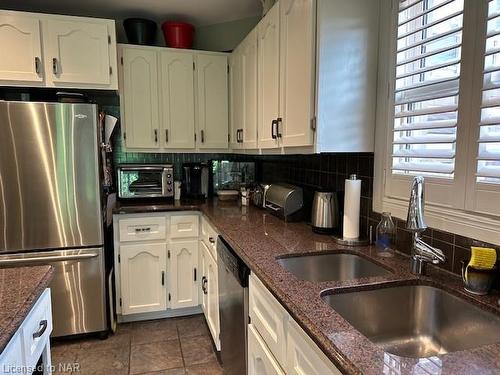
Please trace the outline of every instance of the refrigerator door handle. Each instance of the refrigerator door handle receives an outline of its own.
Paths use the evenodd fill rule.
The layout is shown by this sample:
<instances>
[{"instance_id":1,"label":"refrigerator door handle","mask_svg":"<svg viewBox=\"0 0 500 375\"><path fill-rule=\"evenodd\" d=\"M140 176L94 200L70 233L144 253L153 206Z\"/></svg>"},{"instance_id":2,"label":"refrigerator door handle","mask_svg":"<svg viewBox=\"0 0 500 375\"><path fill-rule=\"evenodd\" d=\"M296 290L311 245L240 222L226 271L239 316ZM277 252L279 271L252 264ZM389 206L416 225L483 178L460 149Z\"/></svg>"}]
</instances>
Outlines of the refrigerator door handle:
<instances>
[{"instance_id":1,"label":"refrigerator door handle","mask_svg":"<svg viewBox=\"0 0 500 375\"><path fill-rule=\"evenodd\" d=\"M82 254L61 256L31 257L24 257L5 259L0 259L0 266L4 265L19 265L23 264L44 263L59 262L66 261L81 260L85 260L97 257L100 254L96 253L91 253L89 254Z\"/></svg>"}]
</instances>

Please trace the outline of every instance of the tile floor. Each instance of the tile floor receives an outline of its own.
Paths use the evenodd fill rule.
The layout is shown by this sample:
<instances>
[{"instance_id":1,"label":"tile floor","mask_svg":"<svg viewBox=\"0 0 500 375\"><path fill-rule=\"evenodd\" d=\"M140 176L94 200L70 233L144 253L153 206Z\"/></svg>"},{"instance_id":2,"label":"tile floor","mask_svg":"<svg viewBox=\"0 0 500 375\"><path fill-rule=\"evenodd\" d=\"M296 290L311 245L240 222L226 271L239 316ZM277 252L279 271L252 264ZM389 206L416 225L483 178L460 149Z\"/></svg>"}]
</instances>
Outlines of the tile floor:
<instances>
[{"instance_id":1,"label":"tile floor","mask_svg":"<svg viewBox=\"0 0 500 375\"><path fill-rule=\"evenodd\" d=\"M94 338L75 340L56 341L52 343L52 362L56 369L56 374L73 375L122 375L215 375L222 374L222 369L217 361L208 329L203 315L196 315L190 317L176 318L124 324L119 325L116 333L105 340ZM70 370L72 364L79 365L79 369Z\"/></svg>"}]
</instances>

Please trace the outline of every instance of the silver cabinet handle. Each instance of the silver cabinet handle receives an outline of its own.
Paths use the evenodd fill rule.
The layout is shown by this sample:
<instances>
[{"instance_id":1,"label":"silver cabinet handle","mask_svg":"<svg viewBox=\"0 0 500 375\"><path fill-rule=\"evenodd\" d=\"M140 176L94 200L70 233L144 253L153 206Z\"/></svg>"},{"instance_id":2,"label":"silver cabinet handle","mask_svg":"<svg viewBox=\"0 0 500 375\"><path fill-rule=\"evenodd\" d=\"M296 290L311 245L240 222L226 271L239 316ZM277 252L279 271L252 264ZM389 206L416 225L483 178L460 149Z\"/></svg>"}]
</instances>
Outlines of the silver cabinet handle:
<instances>
[{"instance_id":1,"label":"silver cabinet handle","mask_svg":"<svg viewBox=\"0 0 500 375\"><path fill-rule=\"evenodd\" d=\"M32 336L34 340L42 336L46 330L48 325L48 321L46 320L41 320L39 324L39 329L35 332L34 332Z\"/></svg>"},{"instance_id":2,"label":"silver cabinet handle","mask_svg":"<svg viewBox=\"0 0 500 375\"><path fill-rule=\"evenodd\" d=\"M169 141L169 131L167 128L165 131L165 138L167 144Z\"/></svg>"},{"instance_id":3,"label":"silver cabinet handle","mask_svg":"<svg viewBox=\"0 0 500 375\"><path fill-rule=\"evenodd\" d=\"M277 139L277 134L275 132L275 125L277 128L277 120L275 119L276 120L272 120L271 127L271 133L272 139ZM277 133L277 130L276 131Z\"/></svg>"},{"instance_id":4,"label":"silver cabinet handle","mask_svg":"<svg viewBox=\"0 0 500 375\"><path fill-rule=\"evenodd\" d=\"M15 265L30 264L41 263L45 264L55 262L66 261L81 260L85 260L97 257L100 254L96 253L92 253L88 254L84 254L55 256L37 257L11 258L13 259L0 259L0 266L5 265Z\"/></svg>"},{"instance_id":5,"label":"silver cabinet handle","mask_svg":"<svg viewBox=\"0 0 500 375\"><path fill-rule=\"evenodd\" d=\"M243 129L240 129L240 143L243 143L244 139L244 136Z\"/></svg>"},{"instance_id":6,"label":"silver cabinet handle","mask_svg":"<svg viewBox=\"0 0 500 375\"><path fill-rule=\"evenodd\" d=\"M41 70L40 67L41 69L41 61L39 57L35 57L35 70L36 74L40 74Z\"/></svg>"},{"instance_id":7,"label":"silver cabinet handle","mask_svg":"<svg viewBox=\"0 0 500 375\"><path fill-rule=\"evenodd\" d=\"M282 118L277 118L276 123L276 134L277 138L282 138L282 133L280 131L280 126L282 123Z\"/></svg>"},{"instance_id":8,"label":"silver cabinet handle","mask_svg":"<svg viewBox=\"0 0 500 375\"><path fill-rule=\"evenodd\" d=\"M53 58L52 61L53 74L56 75L60 74L59 73L59 69L58 62L57 58Z\"/></svg>"},{"instance_id":9,"label":"silver cabinet handle","mask_svg":"<svg viewBox=\"0 0 500 375\"><path fill-rule=\"evenodd\" d=\"M207 290L207 286L208 280L204 275L202 278L202 290L205 295L208 293Z\"/></svg>"}]
</instances>

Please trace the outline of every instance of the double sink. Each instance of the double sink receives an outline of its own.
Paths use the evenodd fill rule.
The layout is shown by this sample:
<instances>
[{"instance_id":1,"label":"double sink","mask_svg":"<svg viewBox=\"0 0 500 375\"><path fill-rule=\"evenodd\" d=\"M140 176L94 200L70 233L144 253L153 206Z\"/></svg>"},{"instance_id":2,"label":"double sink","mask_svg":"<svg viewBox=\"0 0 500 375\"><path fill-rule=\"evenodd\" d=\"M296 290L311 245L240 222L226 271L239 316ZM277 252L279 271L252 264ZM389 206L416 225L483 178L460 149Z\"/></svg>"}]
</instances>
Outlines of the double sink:
<instances>
[{"instance_id":1,"label":"double sink","mask_svg":"<svg viewBox=\"0 0 500 375\"><path fill-rule=\"evenodd\" d=\"M500 341L500 318L442 289L427 285L417 285L381 286L375 289L359 289L355 291L344 291L333 293L331 289L321 292L321 298L356 329L386 352L404 357L419 358L435 356L495 343ZM289 257L277 259L278 263L293 274L299 279L313 282L334 281L341 281L389 275L390 271L363 257L349 253L340 253Z\"/></svg>"}]
</instances>

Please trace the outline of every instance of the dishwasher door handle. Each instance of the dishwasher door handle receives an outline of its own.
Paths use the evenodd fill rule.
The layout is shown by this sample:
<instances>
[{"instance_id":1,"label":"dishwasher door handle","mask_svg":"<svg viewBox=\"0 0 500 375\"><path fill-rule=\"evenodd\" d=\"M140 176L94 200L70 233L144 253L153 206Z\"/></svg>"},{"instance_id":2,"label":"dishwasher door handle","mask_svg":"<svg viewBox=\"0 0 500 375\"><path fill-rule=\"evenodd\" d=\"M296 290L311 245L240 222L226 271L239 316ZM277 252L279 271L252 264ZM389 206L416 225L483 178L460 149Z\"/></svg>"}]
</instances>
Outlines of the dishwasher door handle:
<instances>
[{"instance_id":1,"label":"dishwasher door handle","mask_svg":"<svg viewBox=\"0 0 500 375\"><path fill-rule=\"evenodd\" d=\"M0 266L5 265L20 265L25 264L46 263L67 261L80 260L86 260L94 258L100 255L97 253L92 253L88 254L83 254L54 256L38 257L23 257L7 259L0 259Z\"/></svg>"}]
</instances>

